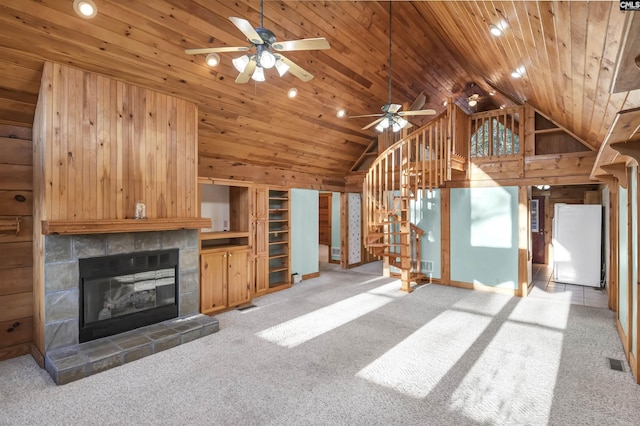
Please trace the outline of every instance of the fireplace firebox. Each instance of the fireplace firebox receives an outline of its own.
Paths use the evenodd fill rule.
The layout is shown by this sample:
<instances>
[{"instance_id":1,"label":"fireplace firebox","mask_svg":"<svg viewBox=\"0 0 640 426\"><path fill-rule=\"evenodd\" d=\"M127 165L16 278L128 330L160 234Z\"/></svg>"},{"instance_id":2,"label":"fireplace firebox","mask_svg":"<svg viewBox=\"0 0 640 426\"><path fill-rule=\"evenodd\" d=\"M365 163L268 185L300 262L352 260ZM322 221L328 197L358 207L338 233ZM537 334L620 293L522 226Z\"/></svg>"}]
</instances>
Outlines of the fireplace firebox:
<instances>
[{"instance_id":1,"label":"fireplace firebox","mask_svg":"<svg viewBox=\"0 0 640 426\"><path fill-rule=\"evenodd\" d=\"M108 336L178 317L178 279L179 251L175 249L79 259L80 286L79 339L81 343Z\"/></svg>"}]
</instances>

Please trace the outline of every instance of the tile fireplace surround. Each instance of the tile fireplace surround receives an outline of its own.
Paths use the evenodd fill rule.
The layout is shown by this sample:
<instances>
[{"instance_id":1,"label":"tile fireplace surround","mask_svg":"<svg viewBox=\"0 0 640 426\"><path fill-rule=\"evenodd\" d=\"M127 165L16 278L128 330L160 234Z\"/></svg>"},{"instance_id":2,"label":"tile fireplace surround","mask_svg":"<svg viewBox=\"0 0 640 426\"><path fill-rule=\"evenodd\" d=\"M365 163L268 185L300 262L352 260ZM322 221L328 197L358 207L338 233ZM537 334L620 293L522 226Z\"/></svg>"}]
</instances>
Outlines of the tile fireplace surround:
<instances>
[{"instance_id":1,"label":"tile fireplace surround","mask_svg":"<svg viewBox=\"0 0 640 426\"><path fill-rule=\"evenodd\" d=\"M56 382L62 384L121 364L217 331L219 325L215 319L199 314L199 275L198 230L176 230L170 231L64 236L56 235L45 236L44 270L45 292L45 366ZM161 250L179 248L179 285L178 318L110 337L79 344L79 259L86 258ZM122 345L117 342L129 342Z\"/></svg>"}]
</instances>

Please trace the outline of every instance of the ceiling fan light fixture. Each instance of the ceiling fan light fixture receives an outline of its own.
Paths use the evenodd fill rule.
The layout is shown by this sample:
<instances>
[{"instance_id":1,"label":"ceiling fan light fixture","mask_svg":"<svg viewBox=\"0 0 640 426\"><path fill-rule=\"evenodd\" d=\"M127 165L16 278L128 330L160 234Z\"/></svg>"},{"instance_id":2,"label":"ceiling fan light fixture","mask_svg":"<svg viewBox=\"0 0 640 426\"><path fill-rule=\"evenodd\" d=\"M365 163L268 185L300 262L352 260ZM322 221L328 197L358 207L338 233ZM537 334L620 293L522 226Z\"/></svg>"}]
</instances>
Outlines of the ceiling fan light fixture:
<instances>
[{"instance_id":1,"label":"ceiling fan light fixture","mask_svg":"<svg viewBox=\"0 0 640 426\"><path fill-rule=\"evenodd\" d=\"M74 10L76 14L83 18L87 19L91 19L97 15L97 7L93 1L94 0L74 0L73 5Z\"/></svg>"},{"instance_id":2,"label":"ceiling fan light fixture","mask_svg":"<svg viewBox=\"0 0 640 426\"><path fill-rule=\"evenodd\" d=\"M255 81L260 82L266 81L265 80L264 71L263 67L259 66L256 66L255 70L251 78Z\"/></svg>"},{"instance_id":3,"label":"ceiling fan light fixture","mask_svg":"<svg viewBox=\"0 0 640 426\"><path fill-rule=\"evenodd\" d=\"M263 48L259 56L259 62L260 66L266 69L270 69L274 67L276 64L276 59L274 55L268 50Z\"/></svg>"},{"instance_id":4,"label":"ceiling fan light fixture","mask_svg":"<svg viewBox=\"0 0 640 426\"><path fill-rule=\"evenodd\" d=\"M241 73L243 72L250 61L249 55L243 55L243 56L235 58L231 61L234 67L237 71Z\"/></svg>"},{"instance_id":5,"label":"ceiling fan light fixture","mask_svg":"<svg viewBox=\"0 0 640 426\"><path fill-rule=\"evenodd\" d=\"M381 133L382 132L383 132L385 128L382 124L382 122L381 122L376 125L375 130Z\"/></svg>"},{"instance_id":6,"label":"ceiling fan light fixture","mask_svg":"<svg viewBox=\"0 0 640 426\"><path fill-rule=\"evenodd\" d=\"M211 53L206 56L205 62L209 67L213 67L217 66L220 62L220 56L216 53Z\"/></svg>"},{"instance_id":7,"label":"ceiling fan light fixture","mask_svg":"<svg viewBox=\"0 0 640 426\"><path fill-rule=\"evenodd\" d=\"M278 72L280 77L281 77L287 73L289 71L290 67L290 66L278 59L275 63L275 66Z\"/></svg>"},{"instance_id":8,"label":"ceiling fan light fixture","mask_svg":"<svg viewBox=\"0 0 640 426\"><path fill-rule=\"evenodd\" d=\"M470 99L468 102L469 107L475 107L477 104L477 100L473 99Z\"/></svg>"},{"instance_id":9,"label":"ceiling fan light fixture","mask_svg":"<svg viewBox=\"0 0 640 426\"><path fill-rule=\"evenodd\" d=\"M294 98L296 97L298 92L296 88L290 88L287 93L289 98Z\"/></svg>"},{"instance_id":10,"label":"ceiling fan light fixture","mask_svg":"<svg viewBox=\"0 0 640 426\"><path fill-rule=\"evenodd\" d=\"M401 129L407 126L408 122L407 120L402 117L398 117L396 121L396 122L400 127Z\"/></svg>"}]
</instances>

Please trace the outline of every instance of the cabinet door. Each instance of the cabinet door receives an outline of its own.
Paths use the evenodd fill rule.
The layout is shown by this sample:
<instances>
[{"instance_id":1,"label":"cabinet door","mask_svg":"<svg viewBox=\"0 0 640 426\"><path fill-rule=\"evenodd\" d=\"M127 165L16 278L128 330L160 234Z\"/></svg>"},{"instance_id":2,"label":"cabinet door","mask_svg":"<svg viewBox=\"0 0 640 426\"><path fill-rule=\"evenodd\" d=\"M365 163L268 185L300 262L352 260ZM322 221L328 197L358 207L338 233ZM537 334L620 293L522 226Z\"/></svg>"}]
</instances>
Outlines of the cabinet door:
<instances>
[{"instance_id":1,"label":"cabinet door","mask_svg":"<svg viewBox=\"0 0 640 426\"><path fill-rule=\"evenodd\" d=\"M249 271L249 250L239 250L229 252L228 257L228 306L235 306L250 301Z\"/></svg>"},{"instance_id":2,"label":"cabinet door","mask_svg":"<svg viewBox=\"0 0 640 426\"><path fill-rule=\"evenodd\" d=\"M211 313L223 309L227 307L227 279L228 275L227 260L227 252L220 252L218 253L209 253L201 255L200 304L200 309L202 313Z\"/></svg>"},{"instance_id":3,"label":"cabinet door","mask_svg":"<svg viewBox=\"0 0 640 426\"><path fill-rule=\"evenodd\" d=\"M269 261L268 257L263 257L256 259L256 274L255 278L256 282L256 294L262 294L268 290Z\"/></svg>"},{"instance_id":4,"label":"cabinet door","mask_svg":"<svg viewBox=\"0 0 640 426\"><path fill-rule=\"evenodd\" d=\"M255 188L255 192L256 190L255 197L255 215L258 220L263 219L261 220L266 220L268 215L268 207L269 203L268 198L268 192L266 187L259 187Z\"/></svg>"}]
</instances>

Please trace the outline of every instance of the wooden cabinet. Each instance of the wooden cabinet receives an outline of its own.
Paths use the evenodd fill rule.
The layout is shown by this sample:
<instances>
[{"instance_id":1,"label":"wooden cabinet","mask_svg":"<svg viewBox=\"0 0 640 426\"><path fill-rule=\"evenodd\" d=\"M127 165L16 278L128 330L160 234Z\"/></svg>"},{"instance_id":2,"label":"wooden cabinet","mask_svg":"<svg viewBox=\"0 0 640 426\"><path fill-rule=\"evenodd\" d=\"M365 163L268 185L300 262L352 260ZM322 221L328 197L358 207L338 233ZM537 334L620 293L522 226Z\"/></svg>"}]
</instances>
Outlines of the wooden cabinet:
<instances>
[{"instance_id":1,"label":"wooden cabinet","mask_svg":"<svg viewBox=\"0 0 640 426\"><path fill-rule=\"evenodd\" d=\"M252 189L245 186L229 186L202 179L200 183L200 216L211 218L212 227L199 234L200 250L200 311L208 315L250 302L251 298L251 288L254 281L252 245L254 239L251 225L252 199Z\"/></svg>"},{"instance_id":2,"label":"wooden cabinet","mask_svg":"<svg viewBox=\"0 0 640 426\"><path fill-rule=\"evenodd\" d=\"M201 286L200 309L202 313L209 314L246 303L250 301L249 270L249 258L250 250L246 248L239 248L233 249L221 248L210 250L202 251L200 258L201 273L200 282Z\"/></svg>"},{"instance_id":3,"label":"wooden cabinet","mask_svg":"<svg viewBox=\"0 0 640 426\"><path fill-rule=\"evenodd\" d=\"M268 203L268 285L270 290L289 287L291 285L290 280L290 241L289 190L284 190L270 189Z\"/></svg>"}]
</instances>

